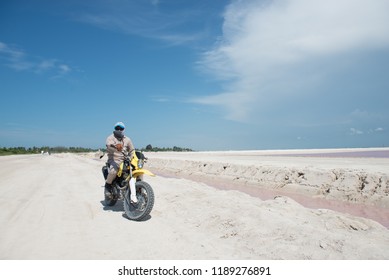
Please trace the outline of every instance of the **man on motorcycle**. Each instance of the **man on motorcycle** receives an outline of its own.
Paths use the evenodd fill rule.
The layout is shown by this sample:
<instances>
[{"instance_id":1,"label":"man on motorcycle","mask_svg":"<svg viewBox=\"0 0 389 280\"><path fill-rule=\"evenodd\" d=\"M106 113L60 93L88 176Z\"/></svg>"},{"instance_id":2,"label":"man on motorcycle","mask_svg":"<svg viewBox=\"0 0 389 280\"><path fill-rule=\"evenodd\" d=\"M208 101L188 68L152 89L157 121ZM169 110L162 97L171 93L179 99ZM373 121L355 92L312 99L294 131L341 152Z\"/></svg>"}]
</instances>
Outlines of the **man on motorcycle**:
<instances>
[{"instance_id":1,"label":"man on motorcycle","mask_svg":"<svg viewBox=\"0 0 389 280\"><path fill-rule=\"evenodd\" d=\"M115 124L113 134L107 137L106 142L107 154L108 158L109 170L105 185L105 189L110 192L112 192L112 181L116 178L118 170L120 165L124 160L126 154L131 154L131 159L134 155L135 149L131 139L124 135L125 126L123 122L119 122ZM136 203L137 201L135 194L135 185L130 184L130 188L132 189L131 200Z\"/></svg>"}]
</instances>

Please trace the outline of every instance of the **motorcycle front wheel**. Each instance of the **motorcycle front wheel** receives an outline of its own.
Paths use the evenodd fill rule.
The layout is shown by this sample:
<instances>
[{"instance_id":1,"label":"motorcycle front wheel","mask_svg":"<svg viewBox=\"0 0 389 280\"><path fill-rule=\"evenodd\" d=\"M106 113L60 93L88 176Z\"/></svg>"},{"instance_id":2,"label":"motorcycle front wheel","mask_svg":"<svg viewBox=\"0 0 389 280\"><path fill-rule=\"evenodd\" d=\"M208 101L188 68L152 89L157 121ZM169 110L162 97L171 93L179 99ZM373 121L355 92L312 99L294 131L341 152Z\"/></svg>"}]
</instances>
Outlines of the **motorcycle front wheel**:
<instances>
[{"instance_id":1,"label":"motorcycle front wheel","mask_svg":"<svg viewBox=\"0 0 389 280\"><path fill-rule=\"evenodd\" d=\"M136 194L138 202L135 204L131 203L130 196L130 188L127 188L124 199L123 198L124 209L127 216L130 220L140 221L144 219L149 215L152 210L154 203L154 194L153 190L150 185L146 182L142 181L138 181L135 186L136 188Z\"/></svg>"}]
</instances>

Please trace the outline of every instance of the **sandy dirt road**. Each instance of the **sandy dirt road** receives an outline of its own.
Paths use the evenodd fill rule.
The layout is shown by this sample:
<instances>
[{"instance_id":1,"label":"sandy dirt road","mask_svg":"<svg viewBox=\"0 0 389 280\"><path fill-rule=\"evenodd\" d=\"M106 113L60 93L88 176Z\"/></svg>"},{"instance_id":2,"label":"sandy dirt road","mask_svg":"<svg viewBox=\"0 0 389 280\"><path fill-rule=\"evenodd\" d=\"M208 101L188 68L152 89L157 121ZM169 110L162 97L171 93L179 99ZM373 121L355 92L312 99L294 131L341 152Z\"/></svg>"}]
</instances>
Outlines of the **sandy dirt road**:
<instances>
[{"instance_id":1,"label":"sandy dirt road","mask_svg":"<svg viewBox=\"0 0 389 280\"><path fill-rule=\"evenodd\" d=\"M154 177L147 177L147 181L153 186L156 198L155 206L148 221L134 222L123 217L123 207L120 201L113 207L105 207L103 203L103 178L101 172L103 160L68 154L49 155L28 155L0 157L0 220L2 227L0 234L0 259L56 259L60 260L75 259L279 259L389 259L389 231L377 222L328 210L313 210L305 208L291 199L284 197L263 201L240 192L217 190L202 183L181 179Z\"/></svg>"}]
</instances>

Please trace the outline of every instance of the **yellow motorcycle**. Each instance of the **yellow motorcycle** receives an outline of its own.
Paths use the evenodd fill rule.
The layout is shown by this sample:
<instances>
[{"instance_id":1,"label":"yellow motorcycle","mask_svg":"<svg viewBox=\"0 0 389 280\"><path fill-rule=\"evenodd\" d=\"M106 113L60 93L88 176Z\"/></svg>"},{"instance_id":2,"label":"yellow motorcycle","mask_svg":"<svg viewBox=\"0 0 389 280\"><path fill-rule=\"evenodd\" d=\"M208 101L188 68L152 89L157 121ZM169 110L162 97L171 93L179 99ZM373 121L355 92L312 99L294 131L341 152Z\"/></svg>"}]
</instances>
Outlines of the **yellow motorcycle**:
<instances>
[{"instance_id":1,"label":"yellow motorcycle","mask_svg":"<svg viewBox=\"0 0 389 280\"><path fill-rule=\"evenodd\" d=\"M106 206L114 206L119 199L123 199L124 211L129 219L139 221L148 217L154 205L154 193L152 187L147 182L143 181L143 174L155 176L151 171L142 168L147 159L142 152L136 151L132 159L131 160L130 155L126 155L124 161L120 164L116 178L112 183L112 189L109 190L105 187L104 194L104 201ZM108 162L102 169L105 180L108 175L109 166Z\"/></svg>"}]
</instances>

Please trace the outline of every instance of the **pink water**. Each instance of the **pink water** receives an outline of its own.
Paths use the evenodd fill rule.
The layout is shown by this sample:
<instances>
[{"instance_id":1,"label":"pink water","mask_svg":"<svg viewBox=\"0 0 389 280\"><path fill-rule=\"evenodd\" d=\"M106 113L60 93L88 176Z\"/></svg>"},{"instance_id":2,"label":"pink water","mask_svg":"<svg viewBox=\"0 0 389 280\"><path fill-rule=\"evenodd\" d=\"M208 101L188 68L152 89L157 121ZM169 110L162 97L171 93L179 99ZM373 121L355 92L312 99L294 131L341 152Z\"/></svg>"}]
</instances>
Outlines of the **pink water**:
<instances>
[{"instance_id":1,"label":"pink water","mask_svg":"<svg viewBox=\"0 0 389 280\"><path fill-rule=\"evenodd\" d=\"M315 198L300 194L278 190L260 188L237 182L226 181L214 178L212 179L194 175L183 175L179 177L204 183L212 187L223 190L235 190L243 192L252 196L260 198L262 200L274 199L275 196L286 196L291 198L305 207L313 209L328 209L356 216L370 219L378 222L389 229L389 208L386 208L369 205L348 202L321 198ZM179 178L172 173L166 172L162 173L156 172L160 176L174 178Z\"/></svg>"},{"instance_id":2,"label":"pink water","mask_svg":"<svg viewBox=\"0 0 389 280\"><path fill-rule=\"evenodd\" d=\"M350 158L389 158L389 150L370 150L368 151L352 151L346 152L348 151L340 152L334 152L312 153L307 153L295 154L291 153L281 154L272 154L272 156L285 156L316 157L334 157L345 158L343 157Z\"/></svg>"}]
</instances>

